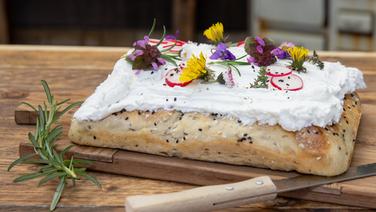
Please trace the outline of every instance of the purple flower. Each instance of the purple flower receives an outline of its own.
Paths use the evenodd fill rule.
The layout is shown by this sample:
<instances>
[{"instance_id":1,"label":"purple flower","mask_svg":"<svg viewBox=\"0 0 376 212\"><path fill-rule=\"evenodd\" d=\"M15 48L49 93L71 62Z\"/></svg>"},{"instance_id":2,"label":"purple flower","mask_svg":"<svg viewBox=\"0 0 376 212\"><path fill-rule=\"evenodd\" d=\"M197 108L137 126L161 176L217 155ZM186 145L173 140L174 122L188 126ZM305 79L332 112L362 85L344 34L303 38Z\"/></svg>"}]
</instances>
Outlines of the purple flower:
<instances>
[{"instance_id":1,"label":"purple flower","mask_svg":"<svg viewBox=\"0 0 376 212\"><path fill-rule=\"evenodd\" d=\"M270 52L276 48L271 40L270 40L266 38L261 38L257 36L255 37L247 37L245 41L245 45L244 46L245 50L249 56L247 59L248 63L253 64L260 66L267 66L272 64L276 62L276 57Z\"/></svg>"},{"instance_id":2,"label":"purple flower","mask_svg":"<svg viewBox=\"0 0 376 212\"><path fill-rule=\"evenodd\" d=\"M295 46L295 44L291 42L284 42L278 47L280 48L284 50L286 49L284 48L290 48Z\"/></svg>"},{"instance_id":3,"label":"purple flower","mask_svg":"<svg viewBox=\"0 0 376 212\"><path fill-rule=\"evenodd\" d=\"M258 45L257 47L256 45L256 49L258 53L263 54L263 50L262 46Z\"/></svg>"},{"instance_id":4,"label":"purple flower","mask_svg":"<svg viewBox=\"0 0 376 212\"><path fill-rule=\"evenodd\" d=\"M256 35L255 40L259 45L264 46L265 46L265 42L261 37L257 36Z\"/></svg>"},{"instance_id":5,"label":"purple flower","mask_svg":"<svg viewBox=\"0 0 376 212\"><path fill-rule=\"evenodd\" d=\"M232 70L230 69L228 70L224 73L223 77L225 81L225 84L226 86L231 88L235 86L235 82L233 77Z\"/></svg>"},{"instance_id":6,"label":"purple flower","mask_svg":"<svg viewBox=\"0 0 376 212\"><path fill-rule=\"evenodd\" d=\"M283 42L280 46L272 50L271 53L275 56L280 59L285 59L289 57L289 54L287 53L287 49L296 46L293 43L289 42Z\"/></svg>"},{"instance_id":7,"label":"purple flower","mask_svg":"<svg viewBox=\"0 0 376 212\"><path fill-rule=\"evenodd\" d=\"M138 40L133 44L134 48L134 51L125 58L132 63L132 69L135 70L140 70L151 69L158 70L158 68L166 63L166 61L160 56L162 55L160 51L157 46L153 46L149 44L149 37L144 35L144 39L140 40Z\"/></svg>"},{"instance_id":8,"label":"purple flower","mask_svg":"<svg viewBox=\"0 0 376 212\"><path fill-rule=\"evenodd\" d=\"M210 59L214 60L218 59L227 60L234 60L237 58L226 48L228 48L226 44L221 42L221 43L218 44L215 51L210 57Z\"/></svg>"},{"instance_id":9,"label":"purple flower","mask_svg":"<svg viewBox=\"0 0 376 212\"><path fill-rule=\"evenodd\" d=\"M250 56L247 58L247 62L251 64L256 64L257 66L256 62L256 59L254 57Z\"/></svg>"},{"instance_id":10,"label":"purple flower","mask_svg":"<svg viewBox=\"0 0 376 212\"><path fill-rule=\"evenodd\" d=\"M179 36L180 33L179 30L176 30L175 34L169 34L165 36L165 40L176 40Z\"/></svg>"},{"instance_id":11,"label":"purple flower","mask_svg":"<svg viewBox=\"0 0 376 212\"><path fill-rule=\"evenodd\" d=\"M282 49L278 47L278 48L273 49L271 52L271 54L272 54L278 58L281 59L283 59L287 58L288 55L287 52Z\"/></svg>"},{"instance_id":12,"label":"purple flower","mask_svg":"<svg viewBox=\"0 0 376 212\"><path fill-rule=\"evenodd\" d=\"M136 48L146 48L146 46L149 42L149 38L148 36L144 36L144 39L142 40L137 40L137 41L133 43L133 46Z\"/></svg>"}]
</instances>

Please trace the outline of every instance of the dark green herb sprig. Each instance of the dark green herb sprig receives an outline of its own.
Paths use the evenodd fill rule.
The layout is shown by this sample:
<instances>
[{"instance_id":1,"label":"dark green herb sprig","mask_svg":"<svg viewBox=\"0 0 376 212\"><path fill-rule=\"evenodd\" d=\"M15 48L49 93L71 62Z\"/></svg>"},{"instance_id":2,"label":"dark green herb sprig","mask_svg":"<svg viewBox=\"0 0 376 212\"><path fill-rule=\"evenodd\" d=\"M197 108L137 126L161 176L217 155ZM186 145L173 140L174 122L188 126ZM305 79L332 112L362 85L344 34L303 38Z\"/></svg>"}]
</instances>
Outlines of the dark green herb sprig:
<instances>
[{"instance_id":1,"label":"dark green herb sprig","mask_svg":"<svg viewBox=\"0 0 376 212\"><path fill-rule=\"evenodd\" d=\"M72 145L65 147L59 154L55 149L56 142L63 132L62 127L58 122L62 115L69 111L73 108L80 105L82 102L74 102L65 107L62 106L71 100L68 99L58 102L51 93L48 85L46 81L42 80L41 83L44 89L47 99L47 103L45 102L41 105L35 107L26 102L22 102L21 104L27 105L37 113L37 117L36 128L34 133L29 132L28 138L34 148L34 152L19 158L11 163L8 168L8 172L15 166L21 164L36 164L41 165L38 170L38 171L20 176L14 179L14 182L22 182L40 177L44 177L39 181L38 186L43 185L48 182L55 179L59 179L59 181L50 206L51 211L55 209L57 204L59 201L68 180L72 180L73 185L75 185L75 181L84 178L92 182L100 188L100 185L96 178L87 174L84 166L88 165L90 161L78 159L74 159L73 155L69 160L64 158L65 154L74 146ZM75 167L77 166L82 166L79 168Z\"/></svg>"},{"instance_id":2,"label":"dark green herb sprig","mask_svg":"<svg viewBox=\"0 0 376 212\"><path fill-rule=\"evenodd\" d=\"M322 70L324 67L324 63L320 60L318 55L314 49L313 54L313 55L306 60L310 62L315 65L316 65Z\"/></svg>"},{"instance_id":3,"label":"dark green herb sprig","mask_svg":"<svg viewBox=\"0 0 376 212\"><path fill-rule=\"evenodd\" d=\"M261 68L260 66L259 74L257 78L255 80L253 84L251 82L251 88L268 88L268 78L266 74L267 74L266 67L262 66Z\"/></svg>"}]
</instances>

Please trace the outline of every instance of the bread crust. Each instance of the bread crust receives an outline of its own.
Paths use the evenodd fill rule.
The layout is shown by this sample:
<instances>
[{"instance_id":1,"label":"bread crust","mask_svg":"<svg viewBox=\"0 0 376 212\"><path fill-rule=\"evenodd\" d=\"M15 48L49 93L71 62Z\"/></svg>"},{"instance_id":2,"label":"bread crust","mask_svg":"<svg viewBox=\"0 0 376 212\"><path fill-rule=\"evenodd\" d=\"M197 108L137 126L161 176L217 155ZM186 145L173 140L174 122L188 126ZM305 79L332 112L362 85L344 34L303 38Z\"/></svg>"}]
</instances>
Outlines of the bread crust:
<instances>
[{"instance_id":1,"label":"bread crust","mask_svg":"<svg viewBox=\"0 0 376 212\"><path fill-rule=\"evenodd\" d=\"M177 111L121 111L113 114L99 121L80 121L72 119L69 136L74 143L92 146L116 148L159 155L226 163L240 165L246 165L288 171L294 170L303 173L327 176L337 175L346 171L350 165L361 114L359 98L355 92L345 97L342 117L338 123L324 128L314 126L308 127L296 132L286 131L278 125L273 126L256 124L244 125L238 120L223 117L219 114L206 114L194 112L184 113Z\"/></svg>"}]
</instances>

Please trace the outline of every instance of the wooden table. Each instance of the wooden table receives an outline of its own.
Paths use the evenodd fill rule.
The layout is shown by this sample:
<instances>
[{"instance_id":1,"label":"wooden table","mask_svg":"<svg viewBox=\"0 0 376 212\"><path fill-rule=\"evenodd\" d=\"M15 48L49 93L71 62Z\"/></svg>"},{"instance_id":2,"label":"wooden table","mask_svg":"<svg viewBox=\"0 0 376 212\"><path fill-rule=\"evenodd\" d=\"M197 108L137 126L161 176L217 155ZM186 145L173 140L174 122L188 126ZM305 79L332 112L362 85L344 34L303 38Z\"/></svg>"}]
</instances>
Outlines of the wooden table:
<instances>
[{"instance_id":1,"label":"wooden table","mask_svg":"<svg viewBox=\"0 0 376 212\"><path fill-rule=\"evenodd\" d=\"M17 126L14 121L14 110L18 103L32 92L43 92L39 82L41 78L48 81L54 94L63 95L85 90L89 93L111 72L114 62L128 49L124 48L63 47L25 46L0 46L0 211L9 210L21 211L25 210L34 211L47 210L57 182L50 182L46 186L36 187L37 180L16 184L11 181L20 174L34 170L35 166L27 165L18 166L10 172L5 171L9 164L18 157L18 143L25 141L27 133L32 130L34 126ZM58 211L71 211L72 209L82 211L123 211L124 200L126 196L138 194L148 194L177 191L194 187L190 185L100 173L91 173L97 177L104 187L100 190L85 181L80 182L74 187L68 186L64 193L60 203ZM376 72L374 68L376 64L376 53L328 53L324 52L320 54L330 60L338 60L349 66L354 66L363 70L368 88L360 93L362 104L376 104ZM268 209L355 209L352 207L308 201L279 198L272 202L248 205L232 209L230 211L244 211ZM65 129L65 134L69 126L70 114L62 120ZM371 132L376 129L360 129L360 133L367 131ZM367 139L376 140L375 136Z\"/></svg>"}]
</instances>

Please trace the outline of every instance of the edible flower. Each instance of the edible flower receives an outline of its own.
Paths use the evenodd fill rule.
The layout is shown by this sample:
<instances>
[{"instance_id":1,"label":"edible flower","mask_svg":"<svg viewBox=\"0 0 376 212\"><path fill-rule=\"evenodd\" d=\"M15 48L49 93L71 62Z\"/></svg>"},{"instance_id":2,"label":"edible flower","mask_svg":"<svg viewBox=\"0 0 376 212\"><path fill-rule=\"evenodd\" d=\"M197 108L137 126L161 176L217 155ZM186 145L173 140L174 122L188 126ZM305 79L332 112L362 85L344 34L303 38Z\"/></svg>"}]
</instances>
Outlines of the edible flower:
<instances>
[{"instance_id":1,"label":"edible flower","mask_svg":"<svg viewBox=\"0 0 376 212\"><path fill-rule=\"evenodd\" d=\"M279 59L285 59L289 57L289 54L287 53L287 49L291 48L295 46L296 45L290 42L283 42L280 46L272 50L271 53Z\"/></svg>"},{"instance_id":2,"label":"edible flower","mask_svg":"<svg viewBox=\"0 0 376 212\"><path fill-rule=\"evenodd\" d=\"M294 70L299 71L305 71L305 67L303 67L304 62L307 60L308 56L309 50L301 46L293 46L295 47L288 48L287 51L292 60L291 66Z\"/></svg>"},{"instance_id":3,"label":"edible flower","mask_svg":"<svg viewBox=\"0 0 376 212\"><path fill-rule=\"evenodd\" d=\"M176 43L168 48L163 50L159 50L158 47L163 41L166 35L166 29L163 25L163 33L162 37L156 45L151 45L150 38L149 38L152 33L154 29L156 24L156 20L154 18L153 24L149 33L145 35L143 39L138 40L132 44L134 48L133 52L126 56L125 55L125 59L132 64L132 70L146 70L150 69L157 70L160 66L165 65L167 61L177 66L175 60L177 60L179 56L164 53L175 47Z\"/></svg>"},{"instance_id":4,"label":"edible flower","mask_svg":"<svg viewBox=\"0 0 376 212\"><path fill-rule=\"evenodd\" d=\"M217 45L215 52L210 56L210 59L214 60L218 59L225 60L234 60L237 58L226 48L228 48L226 44L221 42Z\"/></svg>"},{"instance_id":5,"label":"edible flower","mask_svg":"<svg viewBox=\"0 0 376 212\"><path fill-rule=\"evenodd\" d=\"M276 62L276 57L272 53L272 51L276 48L271 40L264 38L264 39L258 36L254 37L247 37L245 41L245 47L244 45L245 50L249 56L246 60L251 64L255 64L259 66L267 66L272 64Z\"/></svg>"},{"instance_id":6,"label":"edible flower","mask_svg":"<svg viewBox=\"0 0 376 212\"><path fill-rule=\"evenodd\" d=\"M179 38L180 32L181 31L177 30L176 29L175 34L167 34L165 37L166 40L177 40L178 36Z\"/></svg>"},{"instance_id":7,"label":"edible flower","mask_svg":"<svg viewBox=\"0 0 376 212\"><path fill-rule=\"evenodd\" d=\"M219 23L214 24L210 27L204 31L203 35L206 37L215 44L219 43L224 41L224 34L223 36L224 29L223 24L221 22L217 22Z\"/></svg>"},{"instance_id":8,"label":"edible flower","mask_svg":"<svg viewBox=\"0 0 376 212\"><path fill-rule=\"evenodd\" d=\"M209 71L206 67L206 59L201 52L198 58L194 55L192 55L188 61L186 66L182 71L181 76L180 74L179 81L182 83L188 82L197 79L204 79L205 81L209 81L210 77Z\"/></svg>"},{"instance_id":9,"label":"edible flower","mask_svg":"<svg viewBox=\"0 0 376 212\"><path fill-rule=\"evenodd\" d=\"M218 76L216 80L217 82L226 86L227 87L231 88L235 86L235 82L233 77L232 70L230 67L227 71L223 72L219 75Z\"/></svg>"},{"instance_id":10,"label":"edible flower","mask_svg":"<svg viewBox=\"0 0 376 212\"><path fill-rule=\"evenodd\" d=\"M132 62L132 68L133 70L137 70L144 69L142 70L153 68L151 69L157 70L161 66L165 64L167 62L162 58L161 57L161 53L157 47L157 45L153 46L149 44L149 37L144 35L144 39L140 40L138 40L133 44L134 48L134 51L126 57L128 61Z\"/></svg>"}]
</instances>

